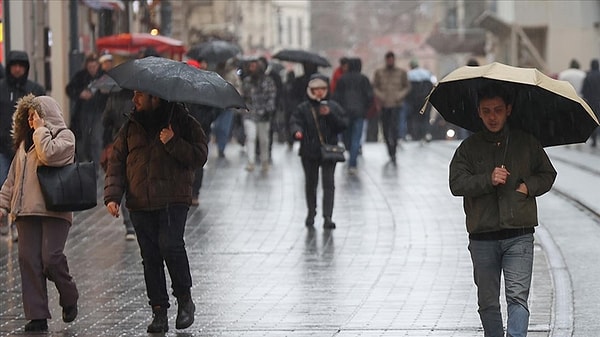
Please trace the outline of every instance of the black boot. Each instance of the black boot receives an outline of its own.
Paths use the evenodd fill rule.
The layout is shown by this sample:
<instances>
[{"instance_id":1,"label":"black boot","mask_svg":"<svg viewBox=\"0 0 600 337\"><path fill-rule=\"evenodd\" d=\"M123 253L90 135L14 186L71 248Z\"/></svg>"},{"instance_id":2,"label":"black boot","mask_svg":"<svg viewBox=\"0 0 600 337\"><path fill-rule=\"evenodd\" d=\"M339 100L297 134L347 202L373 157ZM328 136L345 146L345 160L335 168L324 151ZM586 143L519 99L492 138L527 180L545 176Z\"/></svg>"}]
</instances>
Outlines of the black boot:
<instances>
[{"instance_id":1,"label":"black boot","mask_svg":"<svg viewBox=\"0 0 600 337\"><path fill-rule=\"evenodd\" d=\"M27 332L43 332L48 331L47 319L36 319L30 321L25 325L24 330Z\"/></svg>"},{"instance_id":2,"label":"black boot","mask_svg":"<svg viewBox=\"0 0 600 337\"><path fill-rule=\"evenodd\" d=\"M332 221L331 217L324 217L324 222L323 227L326 229L335 229L336 227L335 223L333 222Z\"/></svg>"},{"instance_id":3,"label":"black boot","mask_svg":"<svg viewBox=\"0 0 600 337\"><path fill-rule=\"evenodd\" d=\"M191 296L185 296L178 299L178 313L176 319L176 329L183 329L187 328L193 324L194 320L195 306L192 300Z\"/></svg>"},{"instance_id":4,"label":"black boot","mask_svg":"<svg viewBox=\"0 0 600 337\"><path fill-rule=\"evenodd\" d=\"M308 227L313 227L314 223L314 219L315 215L311 214L308 214L305 220L305 226Z\"/></svg>"},{"instance_id":5,"label":"black boot","mask_svg":"<svg viewBox=\"0 0 600 337\"><path fill-rule=\"evenodd\" d=\"M67 306L63 307L62 314L62 318L65 323L73 322L77 316L78 312L78 309L77 304L73 304L75 305Z\"/></svg>"},{"instance_id":6,"label":"black boot","mask_svg":"<svg viewBox=\"0 0 600 337\"><path fill-rule=\"evenodd\" d=\"M147 331L149 333L164 333L168 332L168 327L167 308L158 306L152 308L153 314L153 320L149 326L148 324Z\"/></svg>"}]
</instances>

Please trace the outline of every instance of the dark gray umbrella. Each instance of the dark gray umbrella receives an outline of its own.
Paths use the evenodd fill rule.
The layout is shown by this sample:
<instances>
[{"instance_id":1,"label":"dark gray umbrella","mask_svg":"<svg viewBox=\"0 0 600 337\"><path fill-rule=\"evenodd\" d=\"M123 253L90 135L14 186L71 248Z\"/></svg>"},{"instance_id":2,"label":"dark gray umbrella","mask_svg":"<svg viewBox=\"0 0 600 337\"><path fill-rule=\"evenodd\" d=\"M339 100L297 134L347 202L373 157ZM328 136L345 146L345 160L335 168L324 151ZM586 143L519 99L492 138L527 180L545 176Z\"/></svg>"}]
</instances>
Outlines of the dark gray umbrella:
<instances>
[{"instance_id":1,"label":"dark gray umbrella","mask_svg":"<svg viewBox=\"0 0 600 337\"><path fill-rule=\"evenodd\" d=\"M122 89L117 83L114 79L107 74L104 74L99 78L95 80L90 83L90 88L99 90L100 92L105 93L109 93L118 92L122 90Z\"/></svg>"},{"instance_id":2,"label":"dark gray umbrella","mask_svg":"<svg viewBox=\"0 0 600 337\"><path fill-rule=\"evenodd\" d=\"M446 76L434 87L427 99L438 111L446 121L475 132L483 128L483 124L478 116L477 90L490 81L499 82L513 93L512 113L507 121L510 125L527 132L537 137L543 146L551 146L585 142L598 125L598 121L589 105L577 95L574 88L567 82L555 80L532 68L524 68L514 67L495 62L484 66L465 66L457 69Z\"/></svg>"},{"instance_id":3,"label":"dark gray umbrella","mask_svg":"<svg viewBox=\"0 0 600 337\"><path fill-rule=\"evenodd\" d=\"M219 40L214 40L201 43L192 47L186 55L191 58L196 60L203 59L208 63L215 64L224 62L242 53L241 49L236 45L230 42Z\"/></svg>"},{"instance_id":4,"label":"dark gray umbrella","mask_svg":"<svg viewBox=\"0 0 600 337\"><path fill-rule=\"evenodd\" d=\"M323 57L318 54L304 50L294 49L283 49L271 57L277 59L284 61L296 62L301 63L311 63L323 67L331 67L331 65L327 59Z\"/></svg>"},{"instance_id":5,"label":"dark gray umbrella","mask_svg":"<svg viewBox=\"0 0 600 337\"><path fill-rule=\"evenodd\" d=\"M235 107L240 108L246 108L244 100L233 86L216 73L211 71L200 70L185 63L164 58L151 56L146 58L129 61L119 65L108 71L108 75L112 77L122 88L145 92L171 102L176 102L200 104L221 108Z\"/></svg>"}]
</instances>

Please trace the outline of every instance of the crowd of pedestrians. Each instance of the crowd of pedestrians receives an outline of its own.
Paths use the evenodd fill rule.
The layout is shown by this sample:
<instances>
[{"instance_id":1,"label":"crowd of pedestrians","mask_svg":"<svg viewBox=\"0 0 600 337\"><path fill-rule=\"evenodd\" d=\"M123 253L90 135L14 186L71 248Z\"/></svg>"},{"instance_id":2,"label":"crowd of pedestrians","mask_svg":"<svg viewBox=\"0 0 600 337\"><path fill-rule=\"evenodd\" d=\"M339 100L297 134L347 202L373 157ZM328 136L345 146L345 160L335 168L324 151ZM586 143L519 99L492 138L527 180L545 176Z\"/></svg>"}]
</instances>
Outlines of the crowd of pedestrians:
<instances>
[{"instance_id":1,"label":"crowd of pedestrians","mask_svg":"<svg viewBox=\"0 0 600 337\"><path fill-rule=\"evenodd\" d=\"M413 59L408 70L398 67L393 51L384 54L383 63L370 78L362 72L362 59L342 56L330 79L319 71L317 64L303 62L301 76L289 70L285 75L264 57L224 61L212 66L220 75L233 85L246 102L247 109L222 109L204 105L169 102L145 92L96 85L114 65L112 54L86 55L82 69L71 78L65 89L73 104L68 131L61 109L40 85L28 79L29 61L26 52L12 51L8 53L5 76L0 81L0 180L4 182L0 195L0 229L19 244L25 316L28 320L25 331L46 331L49 314L45 282L50 279L58 287L64 322L72 322L77 316L78 291L69 273L63 250L72 220L72 213L53 213L45 210L38 192L21 199L22 186L34 184L19 166L24 161L63 164L74 160L100 163L105 175L104 202L110 215L122 217L127 240L136 240L140 248L148 298L153 317L147 332L167 332L169 328L167 311L170 305L163 264L167 267L177 305L176 329L185 329L193 323L195 308L191 295L192 282L184 239L188 207L199 206L204 164L208 159L208 143L214 135L219 160L225 158L227 144L235 137L243 147L247 161L245 169L252 173L258 165L264 175L272 167L271 147L275 134L292 149L297 141L305 180L306 228L313 229L318 208L317 192L320 174L323 199L321 203L322 226L328 230L337 228L333 218L336 161L325 160L321 152L323 144L335 145L343 143L347 152L347 174L358 174L361 144L369 138L370 129L382 130L390 164L396 166L399 141L408 139L428 141L430 106L420 113L427 96L436 82L435 76ZM518 293L507 293L509 304L509 332L516 336L527 327L523 323L528 317L527 299L531 275L533 226L537 223L534 198L549 190L556 174L539 143L503 125L512 108L505 93L494 87L478 93L479 115L486 129L467 138L459 147L450 165L450 186L452 193L465 198L465 209L482 322L486 333L493 334L503 330L497 303L501 273L517 268L520 272L505 277L505 284L520 284ZM517 186L517 191L530 198L525 213L507 227L485 227L489 223L497 223L502 214L488 214L481 219L481 204L500 202L481 196L496 185L500 189L507 185ZM536 167L530 172L524 167L509 173L503 166L491 163L476 178L471 173L483 169L473 162L473 153L481 152L482 144L494 142L507 148L510 134L511 146L535 153ZM596 113L600 113L600 73L598 60L593 59L588 72L580 71L576 59L558 77L570 82ZM496 253L499 240L509 250L520 250L517 266L500 254L493 260L502 262L489 266L484 258ZM200 58L187 60L188 66L206 70L210 65ZM18 209L22 213L9 215L8 210ZM138 57L157 55L147 51ZM15 154L20 160L11 168ZM591 146L597 146L594 133Z\"/></svg>"}]
</instances>

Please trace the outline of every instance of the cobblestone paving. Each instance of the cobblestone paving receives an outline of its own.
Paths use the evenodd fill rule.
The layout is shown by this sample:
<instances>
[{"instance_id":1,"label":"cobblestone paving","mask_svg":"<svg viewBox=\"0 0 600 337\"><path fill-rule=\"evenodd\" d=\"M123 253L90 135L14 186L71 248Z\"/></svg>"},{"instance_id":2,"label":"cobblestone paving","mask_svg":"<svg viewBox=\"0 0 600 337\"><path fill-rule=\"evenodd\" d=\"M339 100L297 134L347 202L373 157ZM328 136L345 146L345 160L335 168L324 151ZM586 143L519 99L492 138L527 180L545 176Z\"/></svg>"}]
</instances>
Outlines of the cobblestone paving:
<instances>
[{"instance_id":1,"label":"cobblestone paving","mask_svg":"<svg viewBox=\"0 0 600 337\"><path fill-rule=\"evenodd\" d=\"M334 211L335 230L323 230L319 211L314 231L304 228L305 209L302 170L297 154L278 144L274 144L272 169L267 173L244 171L244 156L237 145L228 146L225 159L211 157L207 165L199 206L190 210L186 238L194 283L192 291L197 308L196 321L188 330L174 330L176 310L174 298L169 312L171 336L435 336L483 336L478 316L461 199L450 196L447 180L447 167L456 143L418 145L410 142L399 150L397 167L388 164L383 144L366 144L357 176L349 176L342 164L336 170L336 203ZM121 220L109 217L103 206L77 214L66 249L72 273L80 290L80 313L76 321L68 325L62 322L55 289L50 285L52 319L49 336L145 336L151 313L147 303L137 243L124 240L125 232ZM26 322L22 312L16 246L3 239L0 246L0 336L23 336L22 327ZM545 253L537 243L531 303L530 337L549 336L552 320L553 287Z\"/></svg>"}]
</instances>

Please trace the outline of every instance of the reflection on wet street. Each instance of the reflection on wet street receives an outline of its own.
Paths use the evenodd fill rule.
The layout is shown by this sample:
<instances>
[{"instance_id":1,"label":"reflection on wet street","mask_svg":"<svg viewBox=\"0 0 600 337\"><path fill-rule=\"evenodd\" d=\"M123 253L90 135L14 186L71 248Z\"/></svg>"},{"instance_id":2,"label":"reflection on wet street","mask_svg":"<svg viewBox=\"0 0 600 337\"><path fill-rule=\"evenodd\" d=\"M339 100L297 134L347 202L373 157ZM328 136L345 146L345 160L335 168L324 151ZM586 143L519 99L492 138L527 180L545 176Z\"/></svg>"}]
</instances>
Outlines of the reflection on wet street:
<instances>
[{"instance_id":1,"label":"reflection on wet street","mask_svg":"<svg viewBox=\"0 0 600 337\"><path fill-rule=\"evenodd\" d=\"M274 144L272 169L267 173L244 171L245 157L238 146L231 144L224 159L212 153L206 168L199 206L190 210L186 238L194 285L192 291L197 308L195 323L188 330L175 331L176 302L172 296L169 312L170 336L481 336L461 200L450 195L447 182L447 167L456 143L407 143L398 152L398 167L388 164L384 144L365 144L357 176L349 176L343 164L336 169L336 195L333 219L337 225L336 230L324 230L319 206L314 228L305 228L304 182L299 156L282 145ZM76 214L66 251L70 266L81 293L78 318L71 324L62 323L56 290L49 284L51 304L50 336L145 336L151 313L145 293L141 262L136 241L125 241L125 230L121 220L112 218L100 207ZM16 245L5 239L0 243L0 336L23 335L24 316L21 304ZM536 246L535 276L531 299L531 336L547 336L551 319L552 287L544 252Z\"/></svg>"}]
</instances>

